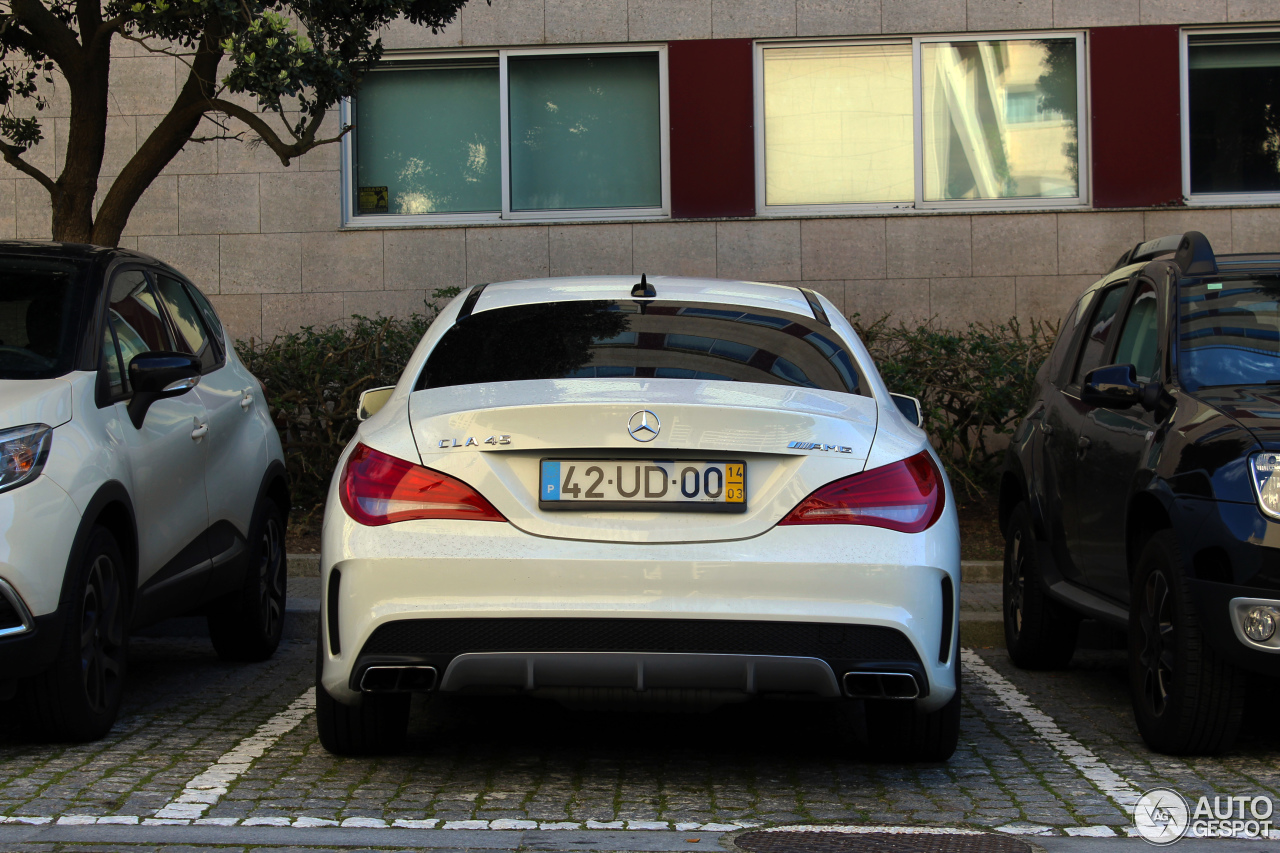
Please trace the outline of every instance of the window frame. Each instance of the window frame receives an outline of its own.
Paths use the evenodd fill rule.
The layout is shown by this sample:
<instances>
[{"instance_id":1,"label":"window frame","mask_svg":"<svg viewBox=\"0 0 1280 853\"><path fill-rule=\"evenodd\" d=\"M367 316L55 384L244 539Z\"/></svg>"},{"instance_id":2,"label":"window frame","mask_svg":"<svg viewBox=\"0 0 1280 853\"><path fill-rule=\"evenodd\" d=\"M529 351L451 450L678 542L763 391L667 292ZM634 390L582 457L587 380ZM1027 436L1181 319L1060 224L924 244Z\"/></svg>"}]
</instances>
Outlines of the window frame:
<instances>
[{"instance_id":1,"label":"window frame","mask_svg":"<svg viewBox=\"0 0 1280 853\"><path fill-rule=\"evenodd\" d=\"M1201 36L1220 36L1256 34L1273 34L1280 41L1280 27L1273 25L1257 27L1237 27L1181 28L1179 32L1179 68L1182 189L1183 201L1189 206L1215 206L1272 205L1280 203L1280 191L1231 193L1193 193L1191 186L1190 120L1189 99L1189 49L1191 38Z\"/></svg>"},{"instance_id":2,"label":"window frame","mask_svg":"<svg viewBox=\"0 0 1280 853\"><path fill-rule=\"evenodd\" d=\"M1087 30L935 34L896 37L757 40L753 46L753 80L755 155L756 215L760 217L785 217L886 212L991 211L1040 209L1088 209L1091 203L1089 71L1087 57ZM1076 40L1078 195L1064 198L966 199L927 201L924 196L922 45L967 41L1027 41L1041 39L1072 39ZM825 204L768 205L766 195L767 168L765 142L764 91L764 52L773 48L837 47L909 44L912 52L913 158L915 196L914 201Z\"/></svg>"},{"instance_id":3,"label":"window frame","mask_svg":"<svg viewBox=\"0 0 1280 853\"><path fill-rule=\"evenodd\" d=\"M671 179L668 51L666 43L638 43L622 45L587 45L568 47L538 47L448 51L434 50L386 51L383 62L419 62L425 64L441 60L472 59L498 60L499 76L501 210L489 212L402 214L357 214L356 209L356 128L343 135L340 145L341 219L343 228L366 228L518 222L569 222L657 220L671 219ZM509 59L513 57L595 55L613 53L654 53L658 62L661 205L655 207L599 208L576 210L516 211L511 208ZM339 126L346 127L354 125L355 99L348 97L339 102Z\"/></svg>"}]
</instances>

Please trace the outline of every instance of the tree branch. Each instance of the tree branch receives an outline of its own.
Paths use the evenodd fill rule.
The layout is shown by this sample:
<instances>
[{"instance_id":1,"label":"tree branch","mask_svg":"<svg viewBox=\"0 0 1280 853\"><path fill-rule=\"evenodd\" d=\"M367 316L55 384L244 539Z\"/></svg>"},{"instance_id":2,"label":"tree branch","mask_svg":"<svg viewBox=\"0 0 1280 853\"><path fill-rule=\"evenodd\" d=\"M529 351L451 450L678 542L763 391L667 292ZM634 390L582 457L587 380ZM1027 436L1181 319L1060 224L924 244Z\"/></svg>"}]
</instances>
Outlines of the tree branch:
<instances>
[{"instance_id":1,"label":"tree branch","mask_svg":"<svg viewBox=\"0 0 1280 853\"><path fill-rule=\"evenodd\" d=\"M64 73L70 71L77 63L81 50L81 46L74 33L70 28L51 13L41 0L11 0L10 7L15 19L27 29L40 44L43 52L64 68Z\"/></svg>"},{"instance_id":2,"label":"tree branch","mask_svg":"<svg viewBox=\"0 0 1280 853\"><path fill-rule=\"evenodd\" d=\"M57 189L55 181L41 170L20 157L24 150L7 143L0 141L0 151L5 162L39 182L51 195L56 193Z\"/></svg>"},{"instance_id":3,"label":"tree branch","mask_svg":"<svg viewBox=\"0 0 1280 853\"><path fill-rule=\"evenodd\" d=\"M102 15L98 0L76 0L76 17L80 29L81 43L86 46L99 35L102 22Z\"/></svg>"},{"instance_id":4,"label":"tree branch","mask_svg":"<svg viewBox=\"0 0 1280 853\"><path fill-rule=\"evenodd\" d=\"M345 128L335 137L324 139L317 139L316 134L324 118L324 113L312 117L301 135L290 133L295 139L293 143L286 142L268 122L260 114L227 100L216 98L210 100L209 104L212 109L237 119L247 125L276 153L284 166L290 165L290 160L303 154L320 145L339 141L351 128Z\"/></svg>"}]
</instances>

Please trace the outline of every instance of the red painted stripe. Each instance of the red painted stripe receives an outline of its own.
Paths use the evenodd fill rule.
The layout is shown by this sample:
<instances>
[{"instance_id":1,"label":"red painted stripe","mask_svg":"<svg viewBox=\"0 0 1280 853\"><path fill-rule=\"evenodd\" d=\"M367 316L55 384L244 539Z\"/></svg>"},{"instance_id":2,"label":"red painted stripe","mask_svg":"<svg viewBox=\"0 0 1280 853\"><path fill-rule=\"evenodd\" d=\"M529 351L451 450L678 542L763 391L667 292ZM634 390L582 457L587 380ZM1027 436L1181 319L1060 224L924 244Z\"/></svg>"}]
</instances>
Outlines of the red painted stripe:
<instances>
[{"instance_id":1,"label":"red painted stripe","mask_svg":"<svg viewBox=\"0 0 1280 853\"><path fill-rule=\"evenodd\" d=\"M1093 207L1098 208L1182 205L1181 158L1179 30L1178 26L1097 27L1089 32L1092 117Z\"/></svg>"},{"instance_id":2,"label":"red painted stripe","mask_svg":"<svg viewBox=\"0 0 1280 853\"><path fill-rule=\"evenodd\" d=\"M755 215L753 63L752 42L748 39L670 41L668 46L672 215L678 218L700 218Z\"/></svg>"}]
</instances>

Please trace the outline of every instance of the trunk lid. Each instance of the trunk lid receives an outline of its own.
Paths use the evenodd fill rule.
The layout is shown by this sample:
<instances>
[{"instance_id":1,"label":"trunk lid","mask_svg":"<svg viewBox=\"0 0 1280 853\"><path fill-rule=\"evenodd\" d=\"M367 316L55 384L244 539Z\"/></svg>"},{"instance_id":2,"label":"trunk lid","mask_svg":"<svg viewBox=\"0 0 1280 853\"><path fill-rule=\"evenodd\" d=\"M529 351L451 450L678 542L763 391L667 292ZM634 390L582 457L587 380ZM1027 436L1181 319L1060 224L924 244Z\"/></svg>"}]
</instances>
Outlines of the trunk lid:
<instances>
[{"instance_id":1,"label":"trunk lid","mask_svg":"<svg viewBox=\"0 0 1280 853\"><path fill-rule=\"evenodd\" d=\"M675 379L595 379L536 380L446 387L413 392L409 400L410 420L423 465L461 479L480 492L515 526L537 536L615 542L679 542L741 539L763 534L815 488L862 470L876 431L877 407L873 398L780 385ZM539 509L540 464L542 460L606 459L630 466L653 460L745 462L746 511L732 513L662 509L604 510L593 507L550 511ZM637 442L627 430L633 416L643 409L655 414L659 422L658 435L648 442Z\"/></svg>"}]
</instances>

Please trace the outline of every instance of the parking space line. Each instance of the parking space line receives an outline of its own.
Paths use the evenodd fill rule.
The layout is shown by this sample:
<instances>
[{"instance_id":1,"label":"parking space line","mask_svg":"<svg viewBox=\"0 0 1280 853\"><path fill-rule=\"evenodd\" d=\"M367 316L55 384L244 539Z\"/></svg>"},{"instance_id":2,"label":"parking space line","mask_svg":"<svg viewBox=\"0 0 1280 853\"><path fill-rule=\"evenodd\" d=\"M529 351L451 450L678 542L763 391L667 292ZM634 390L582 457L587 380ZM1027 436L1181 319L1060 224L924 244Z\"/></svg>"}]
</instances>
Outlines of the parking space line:
<instances>
[{"instance_id":1,"label":"parking space line","mask_svg":"<svg viewBox=\"0 0 1280 853\"><path fill-rule=\"evenodd\" d=\"M262 725L250 736L242 740L199 775L188 782L180 795L157 812L154 819L166 821L188 821L200 818L227 793L230 784L247 771L254 760L260 757L283 736L295 728L315 710L315 688L311 687L284 709Z\"/></svg>"},{"instance_id":2,"label":"parking space line","mask_svg":"<svg viewBox=\"0 0 1280 853\"><path fill-rule=\"evenodd\" d=\"M1061 729L1051 717L1040 710L1011 682L986 663L973 649L961 649L961 658L966 669L992 691L1004 707L1021 718L1047 743L1125 813L1129 813L1140 796L1138 789L1085 746Z\"/></svg>"}]
</instances>

